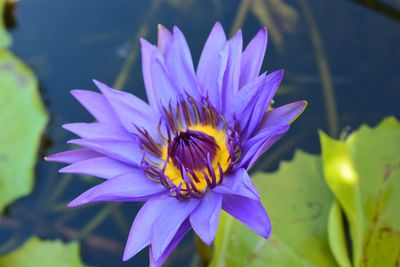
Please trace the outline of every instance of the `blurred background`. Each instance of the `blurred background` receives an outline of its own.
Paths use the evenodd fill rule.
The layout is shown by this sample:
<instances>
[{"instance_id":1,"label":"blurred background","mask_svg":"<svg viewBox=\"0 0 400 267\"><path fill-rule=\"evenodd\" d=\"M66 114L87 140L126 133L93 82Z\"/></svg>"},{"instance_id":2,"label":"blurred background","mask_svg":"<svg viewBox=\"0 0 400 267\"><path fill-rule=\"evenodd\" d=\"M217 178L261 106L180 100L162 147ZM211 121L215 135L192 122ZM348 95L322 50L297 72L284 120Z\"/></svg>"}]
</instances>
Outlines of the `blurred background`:
<instances>
[{"instance_id":1,"label":"blurred background","mask_svg":"<svg viewBox=\"0 0 400 267\"><path fill-rule=\"evenodd\" d=\"M146 99L141 71L139 38L144 37L155 44L158 23L170 28L175 24L185 33L196 65L207 35L216 21L220 21L229 37L241 27L246 44L264 24L269 29L269 42L262 70L273 71L282 67L285 71L285 78L275 98L276 106L303 99L307 100L309 105L302 117L292 127L291 131L266 154L254 170L274 171L281 160L290 159L297 148L316 154L320 152L317 130L321 129L336 138L343 137L364 123L374 125L386 116L393 115L400 117L399 101L400 97L400 0L367 1L347 0L326 1L316 0L203 0L156 0L148 1L130 0L108 1L104 0L66 1L36 0L12 2L0 0L4 7L1 26L5 32L0 34L0 49L12 53L32 71L32 79L36 79L41 97L48 116L48 123L42 136L38 134L39 150L35 152L33 191L7 206L0 221L0 254L12 251L33 235L46 239L79 240L82 261L89 266L148 266L147 249L126 263L122 262L122 254L130 225L141 204L99 204L70 209L65 205L81 193L101 181L97 178L57 173L62 165L42 161L45 155L69 149L66 141L74 137L60 127L68 122L92 122L92 118L69 93L71 89L94 89L93 78ZM167 266L201 266L191 234L183 241L169 259ZM0 114L0 147L8 141L1 134L7 127ZM0 64L0 80L10 73Z\"/></svg>"}]
</instances>

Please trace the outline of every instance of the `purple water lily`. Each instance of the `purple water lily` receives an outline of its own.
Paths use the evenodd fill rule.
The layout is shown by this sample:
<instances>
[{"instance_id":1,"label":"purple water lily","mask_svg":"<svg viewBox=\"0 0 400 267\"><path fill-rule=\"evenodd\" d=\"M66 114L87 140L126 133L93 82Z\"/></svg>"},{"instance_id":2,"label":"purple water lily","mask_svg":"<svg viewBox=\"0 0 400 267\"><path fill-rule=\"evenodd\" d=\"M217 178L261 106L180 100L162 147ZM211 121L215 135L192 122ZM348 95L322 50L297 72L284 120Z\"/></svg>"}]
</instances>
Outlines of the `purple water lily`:
<instances>
[{"instance_id":1,"label":"purple water lily","mask_svg":"<svg viewBox=\"0 0 400 267\"><path fill-rule=\"evenodd\" d=\"M133 222L124 253L123 259L128 260L145 247L150 245L150 262L152 266L161 266L186 233L192 228L205 244L212 244L217 231L221 209L238 219L264 238L268 238L271 232L271 225L267 214L260 201L260 197L247 172L272 145L288 131L290 123L299 116L306 106L306 101L299 101L273 109L271 101L283 77L283 70L259 75L267 44L267 30L262 28L243 51L241 30L228 41L221 25L216 23L207 40L195 72L189 48L182 33L176 26L172 32L159 25L158 45L154 46L142 38L141 42L143 75L149 104L128 93L115 90L100 82L94 81L101 93L73 89L72 94L97 120L93 123L73 123L62 126L81 137L68 142L82 148L54 154L46 159L70 164L59 172L92 175L106 179L104 182L88 190L70 203L71 207L98 201L146 201Z\"/></svg>"}]
</instances>

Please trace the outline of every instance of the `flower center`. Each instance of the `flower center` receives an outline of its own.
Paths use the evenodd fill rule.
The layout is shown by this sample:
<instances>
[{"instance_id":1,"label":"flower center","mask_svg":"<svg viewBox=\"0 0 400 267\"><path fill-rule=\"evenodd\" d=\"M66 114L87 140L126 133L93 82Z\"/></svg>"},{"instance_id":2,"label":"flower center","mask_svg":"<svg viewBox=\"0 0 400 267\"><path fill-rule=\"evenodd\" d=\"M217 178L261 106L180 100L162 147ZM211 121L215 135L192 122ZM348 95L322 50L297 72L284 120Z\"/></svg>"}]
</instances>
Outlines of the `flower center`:
<instances>
[{"instance_id":1,"label":"flower center","mask_svg":"<svg viewBox=\"0 0 400 267\"><path fill-rule=\"evenodd\" d=\"M162 184L170 190L171 196L181 199L192 197L201 197L207 188L214 188L222 181L224 174L228 172L240 157L240 143L238 129L227 128L225 120L204 98L198 103L189 96L187 100L181 99L175 107L170 106L163 109L164 120L159 123L159 141L155 141L144 129L139 137L143 150L143 156L142 167L149 178Z\"/></svg>"},{"instance_id":2,"label":"flower center","mask_svg":"<svg viewBox=\"0 0 400 267\"><path fill-rule=\"evenodd\" d=\"M207 158L209 157L212 162L215 159L218 147L213 137L209 135L199 131L189 130L187 130L179 133L168 146L168 154L177 168L183 166L190 169L194 171L198 171L203 169L207 167Z\"/></svg>"},{"instance_id":3,"label":"flower center","mask_svg":"<svg viewBox=\"0 0 400 267\"><path fill-rule=\"evenodd\" d=\"M173 189L176 196L181 198L188 197L199 197L208 188L212 188L216 186L222 181L223 175L229 168L232 163L231 153L228 150L226 133L207 125L194 125L189 128L176 134L174 138L165 145L162 159L165 160L161 168L165 177L165 185Z\"/></svg>"}]
</instances>

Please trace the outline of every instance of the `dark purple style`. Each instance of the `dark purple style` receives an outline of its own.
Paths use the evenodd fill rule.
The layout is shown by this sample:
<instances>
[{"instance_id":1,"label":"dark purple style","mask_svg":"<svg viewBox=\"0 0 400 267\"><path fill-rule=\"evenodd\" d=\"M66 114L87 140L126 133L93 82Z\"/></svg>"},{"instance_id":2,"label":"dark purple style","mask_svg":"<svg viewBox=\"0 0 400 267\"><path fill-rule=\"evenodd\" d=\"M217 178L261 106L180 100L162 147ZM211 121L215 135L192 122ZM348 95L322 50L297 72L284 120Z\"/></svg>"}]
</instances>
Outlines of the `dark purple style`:
<instances>
[{"instance_id":1,"label":"dark purple style","mask_svg":"<svg viewBox=\"0 0 400 267\"><path fill-rule=\"evenodd\" d=\"M126 246L123 259L128 260L145 247L150 246L150 266L161 266L186 233L191 229L208 245L213 242L218 226L220 211L224 210L265 238L269 237L271 230L269 218L261 203L259 195L247 172L264 153L289 130L289 125L305 110L306 102L300 101L274 108L270 105L283 77L283 70L259 74L267 45L267 32L264 27L260 30L243 51L242 35L240 30L228 41L221 25L216 23L207 40L195 72L189 49L184 36L178 28L174 27L172 32L160 25L157 47L142 39L142 68L149 104L128 93L112 89L100 82L94 81L101 93L83 90L73 90L72 94L93 116L97 122L67 124L62 126L80 137L69 142L82 148L51 155L46 159L70 164L59 172L92 175L106 180L85 192L70 203L70 207L98 201L144 201L145 203L134 220Z\"/></svg>"}]
</instances>

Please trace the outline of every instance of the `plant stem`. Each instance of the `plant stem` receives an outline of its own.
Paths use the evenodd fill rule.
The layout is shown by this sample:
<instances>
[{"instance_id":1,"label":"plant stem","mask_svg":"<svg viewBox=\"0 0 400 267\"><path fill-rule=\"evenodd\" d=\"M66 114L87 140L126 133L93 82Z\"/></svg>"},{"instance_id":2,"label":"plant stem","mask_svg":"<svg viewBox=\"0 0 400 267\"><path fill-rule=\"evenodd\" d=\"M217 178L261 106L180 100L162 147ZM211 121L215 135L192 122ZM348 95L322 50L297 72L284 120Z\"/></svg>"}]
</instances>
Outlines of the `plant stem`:
<instances>
[{"instance_id":1,"label":"plant stem","mask_svg":"<svg viewBox=\"0 0 400 267\"><path fill-rule=\"evenodd\" d=\"M209 246L206 244L195 234L195 241L196 247L199 253L202 266L206 267L211 261L213 254L213 245Z\"/></svg>"}]
</instances>

